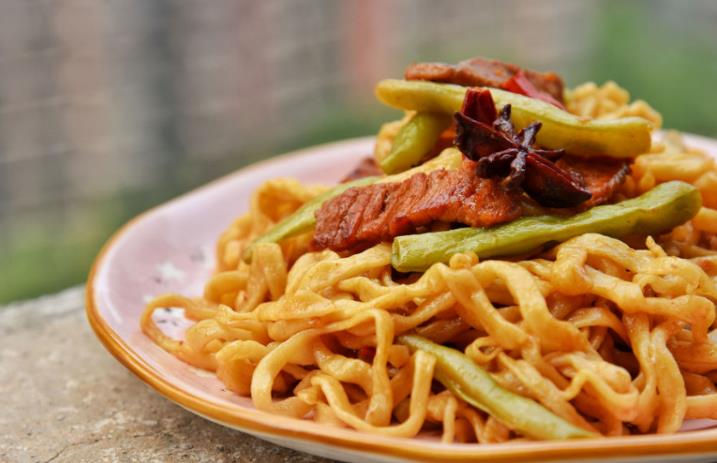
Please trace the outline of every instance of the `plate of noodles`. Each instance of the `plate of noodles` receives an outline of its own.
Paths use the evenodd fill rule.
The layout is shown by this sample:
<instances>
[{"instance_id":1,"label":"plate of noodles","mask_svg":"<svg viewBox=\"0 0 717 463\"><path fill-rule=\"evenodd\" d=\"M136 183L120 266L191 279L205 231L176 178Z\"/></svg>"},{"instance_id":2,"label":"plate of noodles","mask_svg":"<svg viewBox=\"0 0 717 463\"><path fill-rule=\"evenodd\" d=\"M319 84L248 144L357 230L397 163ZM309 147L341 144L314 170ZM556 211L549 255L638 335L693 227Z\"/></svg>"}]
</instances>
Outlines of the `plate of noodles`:
<instances>
[{"instance_id":1,"label":"plate of noodles","mask_svg":"<svg viewBox=\"0 0 717 463\"><path fill-rule=\"evenodd\" d=\"M717 282L717 141L662 129L660 113L611 82L566 89L560 76L476 57L458 64L418 63L408 66L404 78L379 81L375 93L381 103L403 111L396 121L384 123L377 135L306 149L250 166L138 216L117 232L98 255L87 283L87 315L99 339L120 362L170 400L208 419L294 449L346 461L565 461L579 458L624 461L644 458L707 461L717 456L717 333L714 329Z\"/></svg>"}]
</instances>

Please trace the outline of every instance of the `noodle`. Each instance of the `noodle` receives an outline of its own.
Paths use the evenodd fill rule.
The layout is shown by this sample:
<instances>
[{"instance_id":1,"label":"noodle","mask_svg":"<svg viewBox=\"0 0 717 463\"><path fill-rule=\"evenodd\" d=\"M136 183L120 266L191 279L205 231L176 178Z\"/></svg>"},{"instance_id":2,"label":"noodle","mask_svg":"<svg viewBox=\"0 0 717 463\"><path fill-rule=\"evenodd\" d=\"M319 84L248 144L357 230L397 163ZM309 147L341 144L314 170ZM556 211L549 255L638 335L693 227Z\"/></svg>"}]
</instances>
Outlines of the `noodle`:
<instances>
[{"instance_id":1,"label":"noodle","mask_svg":"<svg viewBox=\"0 0 717 463\"><path fill-rule=\"evenodd\" d=\"M662 124L662 116L643 100L638 100L630 103L630 95L626 90L620 87L612 80L600 86L592 82L585 83L568 92L567 101L567 110L580 116L602 119L607 119L631 116L641 117L648 120L658 129Z\"/></svg>"},{"instance_id":2,"label":"noodle","mask_svg":"<svg viewBox=\"0 0 717 463\"><path fill-rule=\"evenodd\" d=\"M486 370L503 387L534 400L577 427L607 435L677 432L686 418L717 418L717 343L711 339L717 298L717 168L707 154L685 148L678 134L671 133L649 153L639 156L620 195L631 198L664 181L679 179L694 183L702 194L704 207L691 221L660 237L640 237L627 243L594 233L578 236L533 259L516 262L501 260L478 261L474 254L455 254L448 265L437 264L415 277L398 276L392 271L390 246L384 243L344 258L331 251L309 252L310 232L281 242L256 245L250 265L240 259L243 250L252 240L324 190L282 179L266 182L253 194L249 212L235 221L217 241L217 272L206 282L203 297L192 299L177 295L162 295L149 303L141 320L142 331L161 347L193 366L213 371L229 390L251 398L257 410L390 436L411 437L426 429L440 427L442 442L501 442L522 437L483 411L472 407L447 390L434 388L435 357L419 350L412 355L395 337L413 331L438 343L449 342ZM571 91L567 107L577 114L593 117L643 116L659 125L662 118L642 101L629 104L628 94L611 82L601 88L589 83ZM169 338L153 323L153 311L165 307L182 307L186 317L196 321L181 341ZM396 124L385 129L384 138L396 131Z\"/></svg>"}]
</instances>

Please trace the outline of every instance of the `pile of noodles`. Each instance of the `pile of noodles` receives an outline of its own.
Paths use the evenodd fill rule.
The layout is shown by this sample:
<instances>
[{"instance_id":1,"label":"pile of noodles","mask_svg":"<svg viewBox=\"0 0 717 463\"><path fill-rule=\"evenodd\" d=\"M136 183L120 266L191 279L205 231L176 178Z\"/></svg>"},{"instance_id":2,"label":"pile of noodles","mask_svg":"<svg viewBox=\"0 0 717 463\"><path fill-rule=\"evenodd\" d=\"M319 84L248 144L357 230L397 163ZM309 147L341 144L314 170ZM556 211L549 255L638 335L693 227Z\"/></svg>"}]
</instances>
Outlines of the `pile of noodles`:
<instances>
[{"instance_id":1,"label":"pile of noodles","mask_svg":"<svg viewBox=\"0 0 717 463\"><path fill-rule=\"evenodd\" d=\"M492 417L464 403L433 380L435 358L420 351L413 355L394 339L407 331L462 350L504 387L532 399L577 426L609 436L642 433L675 433L687 418L717 418L717 340L711 340L717 294L717 169L708 155L684 147L678 134L668 134L664 140L636 159L620 197L633 197L667 180L683 180L698 186L705 205L693 220L660 237L637 237L628 243L596 234L581 235L532 260L490 260L479 262L474 254L456 254L448 265L436 264L424 273L397 282L390 266L390 245L382 244L345 258L331 251L308 252L310 233L277 243L257 246L250 265L239 258L248 243L323 190L286 179L269 180L254 193L249 212L235 221L218 240L216 274L207 282L201 299L168 294L150 301L142 319L142 330L164 349L191 365L213 371L229 390L251 398L259 410L385 435L411 437L423 430L441 432L443 442L499 442L522 437ZM644 102L629 103L629 95L611 82L602 87L586 84L569 93L568 110L589 117L643 116L659 126L661 117ZM154 309L179 306L195 322L182 341L169 338L152 322Z\"/></svg>"}]
</instances>

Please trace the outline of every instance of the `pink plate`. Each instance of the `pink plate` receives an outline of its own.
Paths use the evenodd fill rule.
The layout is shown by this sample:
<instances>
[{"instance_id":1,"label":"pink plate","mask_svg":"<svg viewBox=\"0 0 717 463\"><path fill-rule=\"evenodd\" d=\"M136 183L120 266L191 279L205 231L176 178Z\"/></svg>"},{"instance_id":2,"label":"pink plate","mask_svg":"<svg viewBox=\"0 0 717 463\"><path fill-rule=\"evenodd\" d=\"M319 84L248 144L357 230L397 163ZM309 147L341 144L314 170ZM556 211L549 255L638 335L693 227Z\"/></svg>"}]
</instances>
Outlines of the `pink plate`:
<instances>
[{"instance_id":1,"label":"pink plate","mask_svg":"<svg viewBox=\"0 0 717 463\"><path fill-rule=\"evenodd\" d=\"M204 283L212 271L214 242L231 221L246 211L250 194L265 180L277 177L293 177L308 183L334 183L354 167L358 160L372 152L373 137L354 139L307 149L259 163L220 179L143 214L128 223L109 240L95 261L87 286L87 312L89 321L99 338L113 355L138 376L168 398L193 412L219 423L301 451L345 461L405 461L418 459L428 461L566 461L579 458L621 461L660 457L683 461L707 461L717 456L717 429L709 422L691 422L686 427L699 430L664 436L634 436L595 440L508 443L497 445L442 444L433 438L407 439L365 435L355 431L272 415L254 409L250 400L226 391L214 375L191 367L159 348L140 331L139 318L148 299L160 294L176 292L191 296L200 295ZM168 333L179 335L187 325L178 310L158 314L160 326ZM688 145L705 149L717 158L717 141L688 135Z\"/></svg>"}]
</instances>

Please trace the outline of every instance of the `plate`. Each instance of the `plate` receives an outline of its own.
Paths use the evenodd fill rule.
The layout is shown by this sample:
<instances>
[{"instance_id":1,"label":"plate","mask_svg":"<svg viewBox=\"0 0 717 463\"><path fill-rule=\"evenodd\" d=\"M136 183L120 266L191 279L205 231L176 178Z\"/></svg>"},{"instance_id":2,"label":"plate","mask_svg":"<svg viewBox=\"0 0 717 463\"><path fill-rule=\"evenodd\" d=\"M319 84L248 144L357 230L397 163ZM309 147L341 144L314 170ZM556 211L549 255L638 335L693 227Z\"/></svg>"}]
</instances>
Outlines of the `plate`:
<instances>
[{"instance_id":1,"label":"plate","mask_svg":"<svg viewBox=\"0 0 717 463\"><path fill-rule=\"evenodd\" d=\"M167 398L187 409L210 420L296 450L348 462L394 462L416 460L440 462L492 462L594 460L635 461L644 458L680 461L707 461L717 456L717 423L691 422L686 427L693 430L671 435L653 435L570 441L524 442L485 445L469 444L444 444L432 437L409 439L373 435L270 414L254 409L250 400L226 391L213 374L191 367L159 348L140 331L139 319L147 300L159 294L177 292L187 295L199 295L212 270L214 242L234 218L245 212L251 192L266 179L290 176L309 183L334 183L350 170L358 160L372 152L373 137L349 140L298 151L247 167L140 215L121 228L107 243L97 257L89 276L86 295L87 316L92 327L103 344L121 363ZM168 310L160 314L160 326L170 334L180 334L187 326L179 311ZM704 148L717 158L717 141L689 135L685 141L691 146Z\"/></svg>"}]
</instances>

